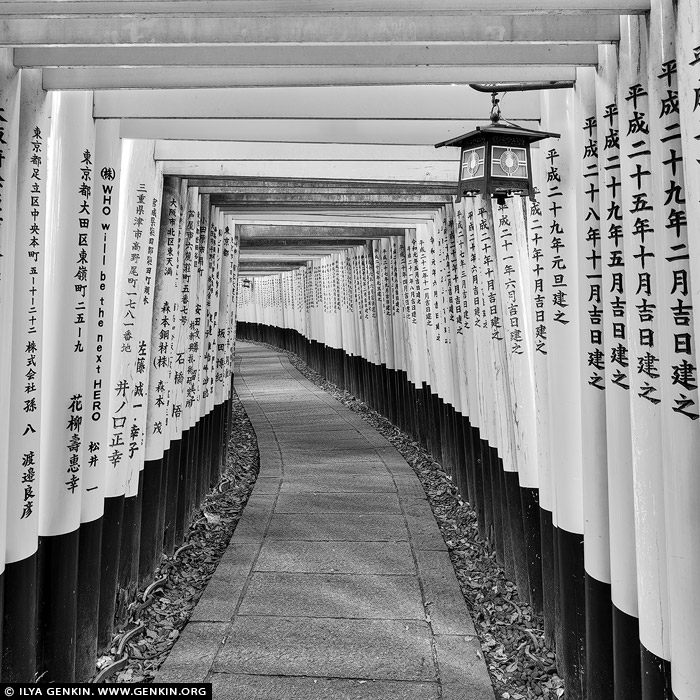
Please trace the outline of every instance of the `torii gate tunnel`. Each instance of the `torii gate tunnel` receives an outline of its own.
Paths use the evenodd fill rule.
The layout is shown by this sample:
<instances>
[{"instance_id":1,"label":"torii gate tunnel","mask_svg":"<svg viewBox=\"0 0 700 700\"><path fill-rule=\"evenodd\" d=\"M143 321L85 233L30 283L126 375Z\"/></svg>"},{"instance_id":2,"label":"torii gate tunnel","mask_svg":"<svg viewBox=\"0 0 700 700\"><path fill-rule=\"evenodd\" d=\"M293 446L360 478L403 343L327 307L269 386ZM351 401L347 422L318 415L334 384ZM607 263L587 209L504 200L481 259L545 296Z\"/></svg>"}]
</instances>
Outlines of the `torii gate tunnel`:
<instances>
[{"instance_id":1,"label":"torii gate tunnel","mask_svg":"<svg viewBox=\"0 0 700 700\"><path fill-rule=\"evenodd\" d=\"M700 293L700 6L697 0L542 2L533 10L518 0L436 2L432 11L341 0L338 13L312 0L304 11L247 0L181 3L180 15L161 1L116 3L82 2L0 2L0 101L0 629L3 682L87 681L134 598L165 555L175 552L206 492L217 483L230 445L232 383L236 336L294 351L326 377L364 400L429 449L476 511L479 527L521 595L542 617L569 700L700 699L700 406L694 313ZM532 148L534 199L455 198L458 155L431 146L488 117L487 96L467 92L470 79L528 81L540 74L575 86L507 96L502 109L524 124L562 135Z\"/></svg>"}]
</instances>

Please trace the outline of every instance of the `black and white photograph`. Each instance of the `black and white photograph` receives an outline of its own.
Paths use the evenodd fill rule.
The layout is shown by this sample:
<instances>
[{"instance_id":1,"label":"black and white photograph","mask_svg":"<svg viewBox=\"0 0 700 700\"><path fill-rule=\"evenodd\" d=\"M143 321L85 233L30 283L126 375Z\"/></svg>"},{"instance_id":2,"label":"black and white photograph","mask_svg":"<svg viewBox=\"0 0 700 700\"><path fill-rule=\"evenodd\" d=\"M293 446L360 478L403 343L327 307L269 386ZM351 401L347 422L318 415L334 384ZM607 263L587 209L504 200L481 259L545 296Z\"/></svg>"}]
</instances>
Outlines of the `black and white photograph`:
<instances>
[{"instance_id":1,"label":"black and white photograph","mask_svg":"<svg viewBox=\"0 0 700 700\"><path fill-rule=\"evenodd\" d=\"M185 697L207 700L700 700L700 407L694 310L700 307L700 0L0 0L0 696Z\"/></svg>"}]
</instances>

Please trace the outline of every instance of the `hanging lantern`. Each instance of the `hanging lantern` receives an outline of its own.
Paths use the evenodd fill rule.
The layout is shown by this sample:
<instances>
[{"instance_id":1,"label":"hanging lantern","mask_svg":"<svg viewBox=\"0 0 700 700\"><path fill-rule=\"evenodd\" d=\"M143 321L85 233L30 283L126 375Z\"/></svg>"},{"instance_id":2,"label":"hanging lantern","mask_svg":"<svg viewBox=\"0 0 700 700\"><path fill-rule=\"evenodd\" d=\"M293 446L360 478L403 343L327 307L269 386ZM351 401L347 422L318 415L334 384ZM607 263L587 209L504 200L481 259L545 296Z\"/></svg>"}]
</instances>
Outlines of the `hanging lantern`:
<instances>
[{"instance_id":1,"label":"hanging lantern","mask_svg":"<svg viewBox=\"0 0 700 700\"><path fill-rule=\"evenodd\" d=\"M509 123L501 122L501 115L496 92L492 96L491 123L461 136L436 144L435 147L452 146L461 148L459 179L457 196L459 201L463 195L470 196L480 193L484 196L494 196L499 204L503 204L506 197L514 195L533 196L530 149L530 144L551 137L559 137L559 134L526 129Z\"/></svg>"},{"instance_id":2,"label":"hanging lantern","mask_svg":"<svg viewBox=\"0 0 700 700\"><path fill-rule=\"evenodd\" d=\"M252 288L252 280L248 278L244 278L242 282L243 288L249 289Z\"/></svg>"}]
</instances>

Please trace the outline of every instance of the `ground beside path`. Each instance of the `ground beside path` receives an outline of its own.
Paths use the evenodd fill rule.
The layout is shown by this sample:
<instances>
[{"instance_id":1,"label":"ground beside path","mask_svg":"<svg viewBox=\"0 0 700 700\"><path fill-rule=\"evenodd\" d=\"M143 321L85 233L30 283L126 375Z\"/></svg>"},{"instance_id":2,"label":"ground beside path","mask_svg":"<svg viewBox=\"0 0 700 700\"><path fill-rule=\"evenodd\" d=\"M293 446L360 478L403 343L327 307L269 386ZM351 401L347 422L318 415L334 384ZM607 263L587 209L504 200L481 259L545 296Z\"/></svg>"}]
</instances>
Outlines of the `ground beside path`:
<instances>
[{"instance_id":1,"label":"ground beside path","mask_svg":"<svg viewBox=\"0 0 700 700\"><path fill-rule=\"evenodd\" d=\"M236 389L256 432L260 454L260 474L242 518L211 581L156 680L164 682L212 681L214 697L242 700L493 700L494 694L469 614L442 538L421 485L411 468L387 440L346 407L302 376L284 355L263 347L239 342Z\"/></svg>"}]
</instances>

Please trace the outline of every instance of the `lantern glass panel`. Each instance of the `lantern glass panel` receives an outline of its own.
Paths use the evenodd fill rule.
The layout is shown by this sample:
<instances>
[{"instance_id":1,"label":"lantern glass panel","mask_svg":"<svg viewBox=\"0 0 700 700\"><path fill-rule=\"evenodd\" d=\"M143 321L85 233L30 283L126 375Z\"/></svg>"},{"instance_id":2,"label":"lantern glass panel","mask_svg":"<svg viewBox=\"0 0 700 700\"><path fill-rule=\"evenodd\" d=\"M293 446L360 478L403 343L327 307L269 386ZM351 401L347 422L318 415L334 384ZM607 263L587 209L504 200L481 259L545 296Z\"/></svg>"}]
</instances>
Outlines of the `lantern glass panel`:
<instances>
[{"instance_id":1,"label":"lantern glass panel","mask_svg":"<svg viewBox=\"0 0 700 700\"><path fill-rule=\"evenodd\" d=\"M474 179L483 177L484 173L485 147L481 146L476 148L463 150L461 164L461 180L467 180Z\"/></svg>"},{"instance_id":2,"label":"lantern glass panel","mask_svg":"<svg viewBox=\"0 0 700 700\"><path fill-rule=\"evenodd\" d=\"M528 177L527 164L527 154L525 148L505 146L499 146L494 144L492 148L491 167L491 176L501 178L508 177L525 179Z\"/></svg>"}]
</instances>

